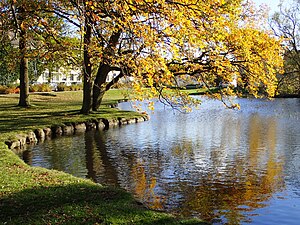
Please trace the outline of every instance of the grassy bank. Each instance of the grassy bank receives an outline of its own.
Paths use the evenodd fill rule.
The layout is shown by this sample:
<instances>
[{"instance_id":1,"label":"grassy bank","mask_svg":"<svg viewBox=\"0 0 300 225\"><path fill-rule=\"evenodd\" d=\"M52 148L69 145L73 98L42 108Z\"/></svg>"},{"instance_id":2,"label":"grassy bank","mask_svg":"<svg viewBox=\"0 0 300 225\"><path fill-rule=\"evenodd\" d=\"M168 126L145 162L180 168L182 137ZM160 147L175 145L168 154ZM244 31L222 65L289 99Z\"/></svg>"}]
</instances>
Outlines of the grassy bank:
<instances>
[{"instance_id":1,"label":"grassy bank","mask_svg":"<svg viewBox=\"0 0 300 225\"><path fill-rule=\"evenodd\" d=\"M134 200L131 195L121 190L101 186L88 180L77 178L65 173L41 168L34 168L27 165L14 154L3 142L8 138L13 137L16 133L25 132L39 127L43 128L54 124L69 122L85 121L95 118L133 117L138 115L132 112L119 111L108 106L122 97L119 92L111 91L106 96L105 100L100 112L85 116L77 114L81 105L81 92L65 92L49 94L35 94L31 95L31 99L32 107L25 109L17 107L18 95L0 95L0 172L0 224L203 224L196 220L180 220L168 214L161 213L148 210Z\"/></svg>"},{"instance_id":2,"label":"grassy bank","mask_svg":"<svg viewBox=\"0 0 300 225\"><path fill-rule=\"evenodd\" d=\"M119 100L123 98L120 92L115 90L108 92L99 113L93 113L89 115L82 115L78 114L81 107L82 96L82 92L62 92L42 93L30 94L31 103L31 107L27 108L21 108L16 106L18 103L18 94L0 95L0 130L1 136L12 132L17 133L35 128L50 126L50 125L57 124L57 125L68 122L79 122L101 117L102 118L133 117L139 115L133 112L121 111L111 107L111 104L115 104Z\"/></svg>"}]
</instances>

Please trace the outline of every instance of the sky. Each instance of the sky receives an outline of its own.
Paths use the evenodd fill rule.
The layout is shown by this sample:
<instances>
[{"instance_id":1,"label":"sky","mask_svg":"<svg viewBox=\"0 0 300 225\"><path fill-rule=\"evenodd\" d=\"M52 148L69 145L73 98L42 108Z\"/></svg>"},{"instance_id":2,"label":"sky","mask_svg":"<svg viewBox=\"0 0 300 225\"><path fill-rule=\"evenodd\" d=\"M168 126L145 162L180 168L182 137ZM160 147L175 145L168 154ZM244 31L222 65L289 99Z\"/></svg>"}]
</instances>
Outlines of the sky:
<instances>
[{"instance_id":1,"label":"sky","mask_svg":"<svg viewBox=\"0 0 300 225\"><path fill-rule=\"evenodd\" d=\"M280 2L280 0L253 0L254 3L258 6L262 4L266 4L269 8L270 6L270 12L271 14L279 10L278 5Z\"/></svg>"}]
</instances>

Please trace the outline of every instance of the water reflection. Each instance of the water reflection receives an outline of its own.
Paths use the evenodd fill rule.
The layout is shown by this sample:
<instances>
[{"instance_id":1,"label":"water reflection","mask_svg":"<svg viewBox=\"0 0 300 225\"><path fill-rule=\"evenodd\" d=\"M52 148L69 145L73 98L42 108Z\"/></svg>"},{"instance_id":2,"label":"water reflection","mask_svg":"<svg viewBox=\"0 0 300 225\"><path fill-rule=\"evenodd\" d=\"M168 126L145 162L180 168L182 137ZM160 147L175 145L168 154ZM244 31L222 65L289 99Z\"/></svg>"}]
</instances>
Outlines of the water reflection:
<instances>
[{"instance_id":1,"label":"water reflection","mask_svg":"<svg viewBox=\"0 0 300 225\"><path fill-rule=\"evenodd\" d=\"M260 100L253 100L241 99L240 103L243 107L241 111L226 110L216 101L206 101L202 104L205 109L189 114L181 114L165 109L159 105L149 122L131 125L102 132L89 132L81 136L71 137L62 137L34 147L26 153L30 164L66 171L80 177L86 177L97 182L121 187L131 192L139 199L151 208L161 210L165 210L185 216L196 216L217 224L238 224L252 222L256 224L272 224L271 220L283 224L298 224L300 205L300 110L296 100L278 100L271 102Z\"/></svg>"},{"instance_id":2,"label":"water reflection","mask_svg":"<svg viewBox=\"0 0 300 225\"><path fill-rule=\"evenodd\" d=\"M35 146L28 146L28 150L24 152L23 157L24 161L30 165L39 166L51 169L51 168L67 172L76 176L82 176L82 174L87 172L85 164L85 152L77 146L84 146L84 141L82 136L64 136L66 137L56 139L57 141L48 140ZM36 148L39 151L35 151Z\"/></svg>"},{"instance_id":3,"label":"water reflection","mask_svg":"<svg viewBox=\"0 0 300 225\"><path fill-rule=\"evenodd\" d=\"M92 132L89 134L84 135L86 155L86 167L88 170L86 177L91 179L96 182L116 186L118 185L117 176L117 172L115 168L112 164L112 161L109 156L106 147L105 142L105 138L103 134L99 132Z\"/></svg>"},{"instance_id":4,"label":"water reflection","mask_svg":"<svg viewBox=\"0 0 300 225\"><path fill-rule=\"evenodd\" d=\"M182 191L184 201L178 211L185 215L189 215L193 212L210 221L218 217L225 219L230 224L238 224L242 221L246 221L250 219L245 217L244 212L249 211L266 206L266 201L270 199L274 193L284 190L283 173L283 158L279 159L276 156L276 150L274 144L276 140L276 121L265 121L261 118L257 116L251 118L248 129L248 141L249 149L244 149L243 156L239 150L233 148L229 149L228 146L234 147L227 143L225 137L220 140L219 147L211 148L209 158L209 162L198 171L194 171L192 177L198 178L193 185L186 185ZM272 125L267 127L267 123ZM191 161L197 161L193 158Z\"/></svg>"}]
</instances>

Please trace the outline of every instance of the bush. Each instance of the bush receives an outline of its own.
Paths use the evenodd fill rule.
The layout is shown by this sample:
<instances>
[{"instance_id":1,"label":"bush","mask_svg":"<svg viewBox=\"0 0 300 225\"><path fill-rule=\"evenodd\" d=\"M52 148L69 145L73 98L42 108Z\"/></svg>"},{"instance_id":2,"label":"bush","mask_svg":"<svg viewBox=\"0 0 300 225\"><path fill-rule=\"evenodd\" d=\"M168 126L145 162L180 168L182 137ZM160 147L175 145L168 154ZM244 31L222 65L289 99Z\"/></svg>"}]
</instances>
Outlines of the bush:
<instances>
[{"instance_id":1,"label":"bush","mask_svg":"<svg viewBox=\"0 0 300 225\"><path fill-rule=\"evenodd\" d=\"M48 84L33 84L35 85L31 85L29 89L30 92L51 92L52 90L50 85Z\"/></svg>"},{"instance_id":2,"label":"bush","mask_svg":"<svg viewBox=\"0 0 300 225\"><path fill-rule=\"evenodd\" d=\"M70 87L63 83L61 83L57 85L57 91L69 91L70 89Z\"/></svg>"},{"instance_id":3,"label":"bush","mask_svg":"<svg viewBox=\"0 0 300 225\"><path fill-rule=\"evenodd\" d=\"M17 87L13 85L6 86L2 85L0 85L0 94L13 94L21 92L19 91L21 90Z\"/></svg>"},{"instance_id":4,"label":"bush","mask_svg":"<svg viewBox=\"0 0 300 225\"><path fill-rule=\"evenodd\" d=\"M39 86L41 85L38 84L34 84L36 85L32 85L29 87L29 91L32 92L39 92L40 88Z\"/></svg>"},{"instance_id":5,"label":"bush","mask_svg":"<svg viewBox=\"0 0 300 225\"><path fill-rule=\"evenodd\" d=\"M58 91L75 91L82 90L82 85L80 84L73 84L70 86L65 85L67 84L61 83L57 85L55 89ZM33 84L35 85L31 85L29 89L31 93L32 92L51 92L52 90L51 86L48 84ZM0 92L1 94L1 89Z\"/></svg>"},{"instance_id":6,"label":"bush","mask_svg":"<svg viewBox=\"0 0 300 225\"><path fill-rule=\"evenodd\" d=\"M0 85L0 94L7 94L5 92L7 88L6 86Z\"/></svg>"},{"instance_id":7,"label":"bush","mask_svg":"<svg viewBox=\"0 0 300 225\"><path fill-rule=\"evenodd\" d=\"M21 93L20 92L20 87L19 89L18 87L14 89L14 93L17 94Z\"/></svg>"},{"instance_id":8,"label":"bush","mask_svg":"<svg viewBox=\"0 0 300 225\"><path fill-rule=\"evenodd\" d=\"M82 90L82 85L80 84L73 84L70 86L70 90L73 91L77 91Z\"/></svg>"},{"instance_id":9,"label":"bush","mask_svg":"<svg viewBox=\"0 0 300 225\"><path fill-rule=\"evenodd\" d=\"M40 87L40 91L43 92L51 92L52 90L50 85L48 84L41 84Z\"/></svg>"}]
</instances>

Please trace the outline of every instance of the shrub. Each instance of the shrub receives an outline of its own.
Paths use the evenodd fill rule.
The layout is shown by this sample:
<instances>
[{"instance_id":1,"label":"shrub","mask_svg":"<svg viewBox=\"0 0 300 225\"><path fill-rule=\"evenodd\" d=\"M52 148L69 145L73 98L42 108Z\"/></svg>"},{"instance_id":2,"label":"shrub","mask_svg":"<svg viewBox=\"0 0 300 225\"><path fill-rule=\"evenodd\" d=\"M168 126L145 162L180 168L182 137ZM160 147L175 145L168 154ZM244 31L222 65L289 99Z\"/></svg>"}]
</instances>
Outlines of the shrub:
<instances>
[{"instance_id":1,"label":"shrub","mask_svg":"<svg viewBox=\"0 0 300 225\"><path fill-rule=\"evenodd\" d=\"M14 89L14 93L16 94L20 93L20 87L19 89L18 87Z\"/></svg>"},{"instance_id":2,"label":"shrub","mask_svg":"<svg viewBox=\"0 0 300 225\"><path fill-rule=\"evenodd\" d=\"M31 85L29 88L29 91L32 92L39 92L40 88L39 86L41 85L38 84L33 84L35 85Z\"/></svg>"},{"instance_id":3,"label":"shrub","mask_svg":"<svg viewBox=\"0 0 300 225\"><path fill-rule=\"evenodd\" d=\"M31 85L29 89L30 92L51 92L52 90L50 85L48 84L33 84L35 85Z\"/></svg>"},{"instance_id":4,"label":"shrub","mask_svg":"<svg viewBox=\"0 0 300 225\"><path fill-rule=\"evenodd\" d=\"M48 84L41 84L40 87L40 91L43 92L51 92L52 90L50 85Z\"/></svg>"},{"instance_id":5,"label":"shrub","mask_svg":"<svg viewBox=\"0 0 300 225\"><path fill-rule=\"evenodd\" d=\"M70 87L63 83L61 83L57 85L57 91L69 91L70 89Z\"/></svg>"},{"instance_id":6,"label":"shrub","mask_svg":"<svg viewBox=\"0 0 300 225\"><path fill-rule=\"evenodd\" d=\"M19 93L20 91L20 89L14 85L4 86L5 85L0 85L0 94L10 94Z\"/></svg>"},{"instance_id":7,"label":"shrub","mask_svg":"<svg viewBox=\"0 0 300 225\"><path fill-rule=\"evenodd\" d=\"M73 91L83 90L82 89L82 85L80 84L73 84L70 86L70 90Z\"/></svg>"},{"instance_id":8,"label":"shrub","mask_svg":"<svg viewBox=\"0 0 300 225\"><path fill-rule=\"evenodd\" d=\"M0 85L0 94L6 94L6 92L7 86Z\"/></svg>"}]
</instances>

